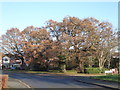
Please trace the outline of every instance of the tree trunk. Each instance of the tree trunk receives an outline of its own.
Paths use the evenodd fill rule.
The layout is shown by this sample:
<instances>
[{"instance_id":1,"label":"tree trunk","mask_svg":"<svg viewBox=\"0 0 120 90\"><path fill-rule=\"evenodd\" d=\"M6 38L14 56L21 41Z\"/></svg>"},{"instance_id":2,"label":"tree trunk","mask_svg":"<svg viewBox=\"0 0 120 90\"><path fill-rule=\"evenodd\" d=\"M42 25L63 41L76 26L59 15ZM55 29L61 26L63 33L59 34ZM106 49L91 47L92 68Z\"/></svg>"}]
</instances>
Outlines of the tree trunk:
<instances>
[{"instance_id":1,"label":"tree trunk","mask_svg":"<svg viewBox=\"0 0 120 90\"><path fill-rule=\"evenodd\" d=\"M66 64L63 65L63 70L61 71L66 72Z\"/></svg>"},{"instance_id":2,"label":"tree trunk","mask_svg":"<svg viewBox=\"0 0 120 90\"><path fill-rule=\"evenodd\" d=\"M25 58L21 57L22 65L21 64L21 69L25 69L26 63L25 65L24 59Z\"/></svg>"},{"instance_id":3,"label":"tree trunk","mask_svg":"<svg viewBox=\"0 0 120 90\"><path fill-rule=\"evenodd\" d=\"M108 69L110 69L110 60L108 60Z\"/></svg>"},{"instance_id":4,"label":"tree trunk","mask_svg":"<svg viewBox=\"0 0 120 90\"><path fill-rule=\"evenodd\" d=\"M30 62L29 66L28 67L29 70L34 70L34 62Z\"/></svg>"},{"instance_id":5,"label":"tree trunk","mask_svg":"<svg viewBox=\"0 0 120 90\"><path fill-rule=\"evenodd\" d=\"M104 69L103 68L103 66L99 66L100 70Z\"/></svg>"},{"instance_id":6,"label":"tree trunk","mask_svg":"<svg viewBox=\"0 0 120 90\"><path fill-rule=\"evenodd\" d=\"M102 58L100 59L99 60L99 66L100 70L102 70L104 66L105 62L106 61L102 61L105 59Z\"/></svg>"},{"instance_id":7,"label":"tree trunk","mask_svg":"<svg viewBox=\"0 0 120 90\"><path fill-rule=\"evenodd\" d=\"M102 50L100 57L98 58L99 62L99 66L100 70L102 70L106 61L106 59Z\"/></svg>"},{"instance_id":8,"label":"tree trunk","mask_svg":"<svg viewBox=\"0 0 120 90\"><path fill-rule=\"evenodd\" d=\"M46 62L46 66L45 64L46 70L47 71L49 71L49 64L47 60Z\"/></svg>"},{"instance_id":9,"label":"tree trunk","mask_svg":"<svg viewBox=\"0 0 120 90\"><path fill-rule=\"evenodd\" d=\"M89 65L88 63L90 69L91 68L92 68L93 63L92 58L93 57L90 57L88 58L89 62L88 60Z\"/></svg>"},{"instance_id":10,"label":"tree trunk","mask_svg":"<svg viewBox=\"0 0 120 90\"><path fill-rule=\"evenodd\" d=\"M84 67L83 62L79 62L79 73L84 73Z\"/></svg>"}]
</instances>

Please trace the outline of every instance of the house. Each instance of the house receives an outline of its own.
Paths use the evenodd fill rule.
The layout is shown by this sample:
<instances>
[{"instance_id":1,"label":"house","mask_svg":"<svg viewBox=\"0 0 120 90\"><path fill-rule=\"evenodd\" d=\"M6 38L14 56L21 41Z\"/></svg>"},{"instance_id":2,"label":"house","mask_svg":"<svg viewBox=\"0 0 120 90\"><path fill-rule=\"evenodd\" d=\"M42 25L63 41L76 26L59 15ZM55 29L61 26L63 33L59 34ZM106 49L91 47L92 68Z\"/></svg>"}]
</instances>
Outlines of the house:
<instances>
[{"instance_id":1,"label":"house","mask_svg":"<svg viewBox=\"0 0 120 90\"><path fill-rule=\"evenodd\" d=\"M0 51L0 69L2 69L2 53Z\"/></svg>"},{"instance_id":2,"label":"house","mask_svg":"<svg viewBox=\"0 0 120 90\"><path fill-rule=\"evenodd\" d=\"M2 59L2 66L4 66L4 68L10 68L10 58L8 56L4 56Z\"/></svg>"},{"instance_id":3,"label":"house","mask_svg":"<svg viewBox=\"0 0 120 90\"><path fill-rule=\"evenodd\" d=\"M20 68L21 66L22 61L21 61L20 57L19 57L16 55L6 54L2 59L2 66L7 69L12 69L13 67L16 68Z\"/></svg>"}]
</instances>

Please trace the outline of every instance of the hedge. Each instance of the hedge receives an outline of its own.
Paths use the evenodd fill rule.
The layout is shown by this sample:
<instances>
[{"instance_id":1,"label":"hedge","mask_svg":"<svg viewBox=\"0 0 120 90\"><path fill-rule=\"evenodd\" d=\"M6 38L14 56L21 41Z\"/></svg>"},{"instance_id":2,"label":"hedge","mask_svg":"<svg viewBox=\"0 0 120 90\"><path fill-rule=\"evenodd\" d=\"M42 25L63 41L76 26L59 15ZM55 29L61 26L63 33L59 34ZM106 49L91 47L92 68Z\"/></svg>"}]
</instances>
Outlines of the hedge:
<instances>
[{"instance_id":1,"label":"hedge","mask_svg":"<svg viewBox=\"0 0 120 90\"><path fill-rule=\"evenodd\" d=\"M106 70L108 69L104 68L101 70L98 68L85 68L84 72L90 74L100 73L104 73L105 69Z\"/></svg>"}]
</instances>

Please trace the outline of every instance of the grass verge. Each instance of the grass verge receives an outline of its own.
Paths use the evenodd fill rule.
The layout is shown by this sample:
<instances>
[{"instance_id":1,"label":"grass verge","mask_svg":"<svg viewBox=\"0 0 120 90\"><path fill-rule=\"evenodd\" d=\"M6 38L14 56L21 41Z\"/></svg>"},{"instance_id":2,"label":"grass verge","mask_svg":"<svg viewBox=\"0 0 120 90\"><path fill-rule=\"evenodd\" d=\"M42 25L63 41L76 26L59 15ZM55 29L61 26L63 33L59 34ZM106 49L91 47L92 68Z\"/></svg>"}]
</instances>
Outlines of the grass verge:
<instances>
[{"instance_id":1,"label":"grass verge","mask_svg":"<svg viewBox=\"0 0 120 90\"><path fill-rule=\"evenodd\" d=\"M102 76L98 76L90 77L93 79L97 79L102 80L111 81L120 82L120 74L116 75L110 75Z\"/></svg>"},{"instance_id":2,"label":"grass verge","mask_svg":"<svg viewBox=\"0 0 120 90\"><path fill-rule=\"evenodd\" d=\"M10 70L4 70L4 71L16 73L29 73L42 74L60 74L73 75L77 74L78 73L74 70L68 70L65 72L60 72L59 70L55 70L43 71L33 71L27 70L29 71L25 70L12 70L8 69Z\"/></svg>"},{"instance_id":3,"label":"grass verge","mask_svg":"<svg viewBox=\"0 0 120 90\"><path fill-rule=\"evenodd\" d=\"M64 75L77 76L101 76L102 75L103 77L103 74L89 74L81 73L77 73L76 70L68 70L65 72L60 72L59 70L55 70L43 71L33 71L27 70L29 71L25 70L14 70L8 69L10 70L2 70L4 71L16 73L27 73L40 74L53 74Z\"/></svg>"}]
</instances>

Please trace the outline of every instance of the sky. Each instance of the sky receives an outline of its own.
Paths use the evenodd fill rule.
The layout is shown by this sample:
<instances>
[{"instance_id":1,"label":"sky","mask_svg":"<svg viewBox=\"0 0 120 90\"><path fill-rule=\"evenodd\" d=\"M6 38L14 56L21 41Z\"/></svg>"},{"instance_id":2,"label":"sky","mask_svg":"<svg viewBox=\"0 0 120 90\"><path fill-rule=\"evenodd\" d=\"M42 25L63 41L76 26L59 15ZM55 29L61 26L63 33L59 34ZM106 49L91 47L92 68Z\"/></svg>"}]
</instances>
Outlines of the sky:
<instances>
[{"instance_id":1,"label":"sky","mask_svg":"<svg viewBox=\"0 0 120 90\"><path fill-rule=\"evenodd\" d=\"M32 26L31 25L36 27L40 27L45 25L45 22L51 19L57 21L62 21L62 19L66 16L73 16L77 17L81 19L89 17L93 17L101 21L108 21L112 23L114 28L118 28L118 2L0 2L0 37L3 33L4 35L7 29L8 30L11 28L18 28L21 30L22 30L28 26Z\"/></svg>"}]
</instances>

